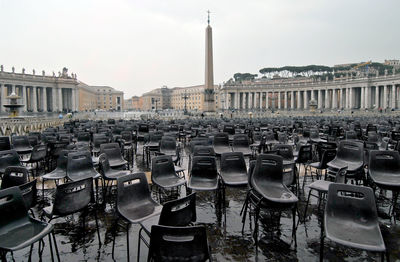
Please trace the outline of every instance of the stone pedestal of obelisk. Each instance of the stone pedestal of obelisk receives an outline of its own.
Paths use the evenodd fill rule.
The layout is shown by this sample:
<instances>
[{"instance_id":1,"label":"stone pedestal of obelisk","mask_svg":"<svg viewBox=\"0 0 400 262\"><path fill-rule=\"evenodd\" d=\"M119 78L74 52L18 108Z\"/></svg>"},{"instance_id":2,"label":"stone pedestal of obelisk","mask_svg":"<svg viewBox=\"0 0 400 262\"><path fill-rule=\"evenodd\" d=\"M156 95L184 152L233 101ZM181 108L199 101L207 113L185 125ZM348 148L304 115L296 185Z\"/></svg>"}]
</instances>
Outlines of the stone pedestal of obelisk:
<instances>
[{"instance_id":1,"label":"stone pedestal of obelisk","mask_svg":"<svg viewBox=\"0 0 400 262\"><path fill-rule=\"evenodd\" d=\"M215 103L214 88L213 65L213 59L212 36L212 29L209 23L210 23L209 16L208 17L208 25L206 29L206 37L205 60L205 75L204 104L203 111L207 113L211 112L215 112Z\"/></svg>"}]
</instances>

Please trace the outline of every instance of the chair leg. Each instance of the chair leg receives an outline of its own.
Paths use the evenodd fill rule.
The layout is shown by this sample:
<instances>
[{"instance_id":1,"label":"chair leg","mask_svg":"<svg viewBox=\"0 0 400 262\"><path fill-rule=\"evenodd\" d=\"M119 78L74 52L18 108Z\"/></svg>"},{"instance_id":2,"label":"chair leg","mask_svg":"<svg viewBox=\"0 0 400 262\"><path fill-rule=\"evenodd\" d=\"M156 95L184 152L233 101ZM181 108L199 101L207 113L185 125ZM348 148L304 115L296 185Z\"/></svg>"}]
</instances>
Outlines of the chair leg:
<instances>
[{"instance_id":1,"label":"chair leg","mask_svg":"<svg viewBox=\"0 0 400 262\"><path fill-rule=\"evenodd\" d=\"M117 230L119 218L118 217L115 223L113 238L112 253L112 257L115 261L114 255L115 245L115 241Z\"/></svg>"},{"instance_id":2,"label":"chair leg","mask_svg":"<svg viewBox=\"0 0 400 262\"><path fill-rule=\"evenodd\" d=\"M59 262L61 261L60 258L57 244L54 232L50 233L52 234L54 244L57 257L57 258Z\"/></svg>"},{"instance_id":3,"label":"chair leg","mask_svg":"<svg viewBox=\"0 0 400 262\"><path fill-rule=\"evenodd\" d=\"M28 261L31 261L31 258L34 244L31 244L30 249ZM7 261L5 258L3 261Z\"/></svg>"},{"instance_id":4,"label":"chair leg","mask_svg":"<svg viewBox=\"0 0 400 262\"><path fill-rule=\"evenodd\" d=\"M99 227L98 223L97 210L95 210L94 215L95 215L95 219L97 232L99 244L100 247L102 245L100 237Z\"/></svg>"},{"instance_id":5,"label":"chair leg","mask_svg":"<svg viewBox=\"0 0 400 262\"><path fill-rule=\"evenodd\" d=\"M320 262L324 261L323 260L324 243L324 224L323 220L324 220L322 217L321 221L320 238Z\"/></svg>"},{"instance_id":6,"label":"chair leg","mask_svg":"<svg viewBox=\"0 0 400 262\"><path fill-rule=\"evenodd\" d=\"M304 216L304 220L303 218L304 224L306 220L308 207L311 194L312 189L310 187L310 190L308 194L307 201L305 207Z\"/></svg>"},{"instance_id":7,"label":"chair leg","mask_svg":"<svg viewBox=\"0 0 400 262\"><path fill-rule=\"evenodd\" d=\"M127 261L129 262L130 260L129 245L129 223L126 228L126 233L127 249Z\"/></svg>"},{"instance_id":8,"label":"chair leg","mask_svg":"<svg viewBox=\"0 0 400 262\"><path fill-rule=\"evenodd\" d=\"M53 251L51 237L49 233L48 235L49 243L49 247L51 255L51 261L54 262L54 256Z\"/></svg>"},{"instance_id":9,"label":"chair leg","mask_svg":"<svg viewBox=\"0 0 400 262\"><path fill-rule=\"evenodd\" d=\"M297 230L296 225L296 216L297 204L295 205L294 206L292 210L293 221L292 232L292 240L294 240L295 248L296 250L297 248L297 239L296 234ZM300 221L300 216L299 219Z\"/></svg>"},{"instance_id":10,"label":"chair leg","mask_svg":"<svg viewBox=\"0 0 400 262\"><path fill-rule=\"evenodd\" d=\"M138 247L137 262L141 261L140 260L140 249L141 245L142 233L141 235L143 228L142 226L139 231L138 243Z\"/></svg>"}]
</instances>

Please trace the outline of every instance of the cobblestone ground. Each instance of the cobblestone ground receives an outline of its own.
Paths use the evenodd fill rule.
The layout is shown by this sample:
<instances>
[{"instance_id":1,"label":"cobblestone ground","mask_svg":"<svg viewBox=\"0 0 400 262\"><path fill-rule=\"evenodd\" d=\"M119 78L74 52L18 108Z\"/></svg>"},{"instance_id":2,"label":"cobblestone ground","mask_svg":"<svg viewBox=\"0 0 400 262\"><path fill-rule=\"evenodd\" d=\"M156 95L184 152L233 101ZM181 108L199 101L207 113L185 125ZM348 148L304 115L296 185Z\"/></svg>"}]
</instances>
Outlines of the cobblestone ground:
<instances>
[{"instance_id":1,"label":"cobblestone ground","mask_svg":"<svg viewBox=\"0 0 400 262\"><path fill-rule=\"evenodd\" d=\"M297 249L291 241L291 231L292 221L291 212L283 213L280 220L279 231L269 232L272 226L269 214L262 214L260 226L260 236L259 248L255 247L251 229L248 219L243 234L240 213L246 194L246 188L228 188L226 192L226 211L223 215L215 206L215 194L202 192L197 194L197 222L207 227L209 243L211 246L213 258L217 261L319 261L319 243L320 229L318 218L317 200L311 197L311 206L305 223L299 223L297 230ZM100 224L101 247L98 242L93 210L86 220L86 230L82 228L82 219L78 214L64 218L55 219L51 222L55 225L56 238L62 261L112 261L112 239L115 222L115 203L110 196L104 206L98 211ZM326 240L324 255L326 261L378 261L380 255L359 250L344 248ZM380 205L380 221L382 233L392 261L400 261L400 227L393 224L382 212L387 212L387 205ZM115 261L126 261L126 234L124 230L118 229L116 238ZM137 259L137 249L139 225L132 225L129 232L130 248L130 258L132 262ZM135 158L133 171L143 171L149 173L149 168L144 164L141 153L143 147L139 145ZM35 216L40 218L42 205L49 205L54 186L52 183L47 183L45 193L47 199L34 209ZM29 248L14 253L15 261L28 261ZM305 205L305 197L308 193L307 185L300 196L301 201L298 206L300 216L303 217ZM46 237L43 255L43 260L48 262L51 258ZM147 248L142 244L140 261L147 261ZM38 245L34 246L33 261L38 261ZM187 168L188 158L185 151L181 167ZM39 194L41 198L41 180L38 184ZM182 189L180 194L184 195L186 190ZM7 255L8 260L12 259L10 254Z\"/></svg>"}]
</instances>

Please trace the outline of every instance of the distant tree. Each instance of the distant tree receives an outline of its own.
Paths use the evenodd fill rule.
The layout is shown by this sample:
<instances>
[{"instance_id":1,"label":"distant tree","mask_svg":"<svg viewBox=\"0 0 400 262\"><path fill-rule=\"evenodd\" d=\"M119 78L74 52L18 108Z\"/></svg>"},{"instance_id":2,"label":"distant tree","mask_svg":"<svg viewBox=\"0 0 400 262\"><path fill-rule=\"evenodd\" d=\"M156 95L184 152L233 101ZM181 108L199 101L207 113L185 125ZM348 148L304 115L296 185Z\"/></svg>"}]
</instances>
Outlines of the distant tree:
<instances>
[{"instance_id":1,"label":"distant tree","mask_svg":"<svg viewBox=\"0 0 400 262\"><path fill-rule=\"evenodd\" d=\"M258 76L257 74L243 73L235 73L234 76L233 76L236 82L239 82L247 80L253 80Z\"/></svg>"}]
</instances>

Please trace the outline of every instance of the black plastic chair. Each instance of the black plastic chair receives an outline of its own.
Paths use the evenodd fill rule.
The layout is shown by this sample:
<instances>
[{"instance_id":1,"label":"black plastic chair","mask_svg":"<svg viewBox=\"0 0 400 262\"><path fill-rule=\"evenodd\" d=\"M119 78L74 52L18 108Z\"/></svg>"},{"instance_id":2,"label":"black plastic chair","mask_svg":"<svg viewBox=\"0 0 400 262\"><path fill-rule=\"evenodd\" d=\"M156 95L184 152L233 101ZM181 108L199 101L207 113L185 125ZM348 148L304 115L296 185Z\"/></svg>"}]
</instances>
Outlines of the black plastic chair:
<instances>
[{"instance_id":1,"label":"black plastic chair","mask_svg":"<svg viewBox=\"0 0 400 262\"><path fill-rule=\"evenodd\" d=\"M8 136L0 136L0 151L9 150L11 149L11 145L10 140Z\"/></svg>"},{"instance_id":2,"label":"black plastic chair","mask_svg":"<svg viewBox=\"0 0 400 262\"><path fill-rule=\"evenodd\" d=\"M189 180L187 186L189 189L201 191L209 191L216 190L218 193L219 185L218 173L216 165L216 158L209 156L197 156L193 158L192 167L191 167Z\"/></svg>"},{"instance_id":3,"label":"black plastic chair","mask_svg":"<svg viewBox=\"0 0 400 262\"><path fill-rule=\"evenodd\" d=\"M248 185L248 180L246 164L243 153L241 152L228 152L221 155L220 170L221 183L222 195L223 199L222 200L223 206L225 209L225 197L226 193L225 190L226 186L232 187L243 186Z\"/></svg>"},{"instance_id":4,"label":"black plastic chair","mask_svg":"<svg viewBox=\"0 0 400 262\"><path fill-rule=\"evenodd\" d=\"M324 214L323 224L321 232L320 243L320 261L323 261L324 239L326 238L339 244L353 248L376 252L381 252L383 262L386 249L380 230L374 195L372 189L367 187L342 184L338 184L334 183L329 186L328 192L328 196Z\"/></svg>"},{"instance_id":5,"label":"black plastic chair","mask_svg":"<svg viewBox=\"0 0 400 262\"><path fill-rule=\"evenodd\" d=\"M100 174L93 168L93 164L90 152L86 151L80 151L76 152L72 152L68 154L67 171L67 178L73 181L76 181L88 178L91 178L96 179L100 178Z\"/></svg>"},{"instance_id":6,"label":"black plastic chair","mask_svg":"<svg viewBox=\"0 0 400 262\"><path fill-rule=\"evenodd\" d=\"M232 151L229 145L229 137L228 133L218 133L214 135L213 145L214 149L214 150L217 156L219 156L223 153L228 152L232 152Z\"/></svg>"},{"instance_id":7,"label":"black plastic chair","mask_svg":"<svg viewBox=\"0 0 400 262\"><path fill-rule=\"evenodd\" d=\"M361 179L365 183L365 177L363 168L364 164L364 147L363 143L354 141L347 141L345 140L340 142L335 159L334 159L328 163L328 171L327 173L328 177L334 177L338 170L343 167L348 167L347 172L347 178L354 179L358 183Z\"/></svg>"},{"instance_id":8,"label":"black plastic chair","mask_svg":"<svg viewBox=\"0 0 400 262\"><path fill-rule=\"evenodd\" d=\"M13 149L17 151L19 155L20 154L27 154L31 152L33 148L32 147L29 142L28 137L29 136L12 136L11 138Z\"/></svg>"},{"instance_id":9,"label":"black plastic chair","mask_svg":"<svg viewBox=\"0 0 400 262\"><path fill-rule=\"evenodd\" d=\"M326 179L326 174L327 164L331 161L336 157L336 150L324 150L322 154L322 159L318 162L307 163L306 165L303 182L303 189L306 183L306 179L309 171L310 176L312 180L314 182L314 178L313 174L315 174L318 180L319 178L320 180L323 174L323 170L325 170L325 177ZM313 168L314 169L316 170L314 172Z\"/></svg>"},{"instance_id":10,"label":"black plastic chair","mask_svg":"<svg viewBox=\"0 0 400 262\"><path fill-rule=\"evenodd\" d=\"M131 171L127 170L116 170L111 168L109 162L107 155L104 153L99 156L99 169L100 173L102 176L102 181L103 197L107 196L106 195L107 188L111 188L109 186L110 182L111 184L115 181L120 177L127 175L131 173Z\"/></svg>"},{"instance_id":11,"label":"black plastic chair","mask_svg":"<svg viewBox=\"0 0 400 262\"><path fill-rule=\"evenodd\" d=\"M24 167L18 166L10 166L5 169L5 172L3 176L1 185L1 189L5 189L10 187L19 186L24 184L28 182L29 176L28 170Z\"/></svg>"},{"instance_id":12,"label":"black plastic chair","mask_svg":"<svg viewBox=\"0 0 400 262\"><path fill-rule=\"evenodd\" d=\"M153 216L141 222L140 221L141 228L139 232L138 260L139 262L140 254L140 245L141 239L149 248L149 243L143 235L142 232L146 232L147 236L151 236L151 227L154 225L158 225L179 227L188 226L195 222L196 222L196 193L193 193L185 197L167 202L163 206L160 215Z\"/></svg>"},{"instance_id":13,"label":"black plastic chair","mask_svg":"<svg viewBox=\"0 0 400 262\"><path fill-rule=\"evenodd\" d=\"M282 156L270 154L260 154L257 158L256 165L250 177L250 190L249 190L242 210L243 214L243 230L244 226L248 207L254 208L255 220L253 235L257 247L258 243L258 223L261 209L265 209L281 211L291 209L292 211L293 224L292 231L292 237L297 247L296 236L296 214L298 198L283 184L283 160Z\"/></svg>"},{"instance_id":14,"label":"black plastic chair","mask_svg":"<svg viewBox=\"0 0 400 262\"><path fill-rule=\"evenodd\" d=\"M100 150L100 145L102 144L106 144L110 142L110 139L108 137L104 136L99 136L101 137L96 137L94 138L92 151L95 156L97 156L99 154Z\"/></svg>"},{"instance_id":15,"label":"black plastic chair","mask_svg":"<svg viewBox=\"0 0 400 262\"><path fill-rule=\"evenodd\" d=\"M0 174L4 174L6 168L10 166L14 166L23 167L20 160L18 153L13 149L12 150L8 150L0 151Z\"/></svg>"},{"instance_id":16,"label":"black plastic chair","mask_svg":"<svg viewBox=\"0 0 400 262\"><path fill-rule=\"evenodd\" d=\"M157 156L152 159L151 177L153 184L157 186L158 190L158 197L161 202L161 200L163 195L168 196L169 191L174 188L177 188L183 185L186 185L186 179L178 176L175 170L175 167L171 156L167 155L160 155L162 156Z\"/></svg>"},{"instance_id":17,"label":"black plastic chair","mask_svg":"<svg viewBox=\"0 0 400 262\"><path fill-rule=\"evenodd\" d=\"M33 217L35 217L35 216L32 209L36 204L37 202L37 186L36 188L37 183L37 179L35 179L31 181L21 185L19 187L22 193L26 208L30 210Z\"/></svg>"},{"instance_id":18,"label":"black plastic chair","mask_svg":"<svg viewBox=\"0 0 400 262\"><path fill-rule=\"evenodd\" d=\"M148 261L156 262L173 261L190 261L195 262L212 261L212 258L207 238L206 229L204 226L182 227L173 227L154 225L151 230L150 247L148 257Z\"/></svg>"},{"instance_id":19,"label":"black plastic chair","mask_svg":"<svg viewBox=\"0 0 400 262\"><path fill-rule=\"evenodd\" d=\"M394 220L395 225L396 223L396 214L397 208L395 208L397 203L398 196L400 191L400 155L398 151L383 151L373 150L369 153L368 176L369 180L371 181L373 186L376 186L384 190L388 190L392 191L392 200L391 207L389 211L391 216Z\"/></svg>"},{"instance_id":20,"label":"black plastic chair","mask_svg":"<svg viewBox=\"0 0 400 262\"><path fill-rule=\"evenodd\" d=\"M94 195L93 186L93 178L89 177L81 180L73 181L62 184L57 186L56 190L53 205L43 208L43 212L42 216L46 216L50 221L56 218L68 216L78 212L82 212L83 224L84 229L86 217L88 213L89 207ZM97 211L94 212L99 244L101 246L101 242L99 229L97 215Z\"/></svg>"},{"instance_id":21,"label":"black plastic chair","mask_svg":"<svg viewBox=\"0 0 400 262\"><path fill-rule=\"evenodd\" d=\"M44 237L48 235L52 261L54 261L54 257L51 236L52 235L58 261L61 261L59 255L56 241L53 230L53 225L35 219L28 216L27 209L21 191L18 187L12 187L1 191L0 192L0 258L4 261L6 261L6 254L9 252L13 253L15 251L31 246L29 257L29 261L31 260L32 248L34 243L41 241Z\"/></svg>"},{"instance_id":22,"label":"black plastic chair","mask_svg":"<svg viewBox=\"0 0 400 262\"><path fill-rule=\"evenodd\" d=\"M105 144L101 144L100 147L100 154L106 153L105 154L107 155L110 165L111 168L116 169L126 169L128 165L128 161L125 160L122 155L121 150L121 149L118 143L109 143Z\"/></svg>"},{"instance_id":23,"label":"black plastic chair","mask_svg":"<svg viewBox=\"0 0 400 262\"><path fill-rule=\"evenodd\" d=\"M244 156L252 156L252 151L250 147L249 139L247 134L237 134L233 136L233 143L232 148L234 152L239 152L243 153Z\"/></svg>"},{"instance_id":24,"label":"black plastic chair","mask_svg":"<svg viewBox=\"0 0 400 262\"><path fill-rule=\"evenodd\" d=\"M38 175L39 169L43 167L43 171L45 171L45 162L47 155L48 151L47 149L47 145L37 145L35 146L34 146L29 158L21 161L23 163L27 165L28 164L30 164L33 172L33 167L34 165L35 174L33 175Z\"/></svg>"},{"instance_id":25,"label":"black plastic chair","mask_svg":"<svg viewBox=\"0 0 400 262\"><path fill-rule=\"evenodd\" d=\"M126 232L127 250L127 260L130 261L129 248L129 225L139 223L149 218L149 217L157 215L161 213L162 206L160 205L151 198L151 192L150 192L146 176L144 173L136 173L117 178L117 205L118 219L122 218L128 222L125 228ZM114 258L115 239L115 235L114 233L112 253L112 257Z\"/></svg>"},{"instance_id":26,"label":"black plastic chair","mask_svg":"<svg viewBox=\"0 0 400 262\"><path fill-rule=\"evenodd\" d=\"M91 138L90 140L90 133L88 132L79 132L77 136L77 141L80 142L90 142Z\"/></svg>"}]
</instances>

